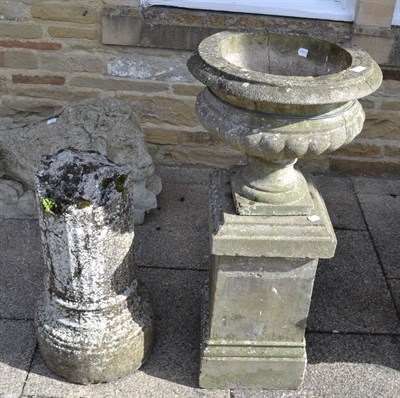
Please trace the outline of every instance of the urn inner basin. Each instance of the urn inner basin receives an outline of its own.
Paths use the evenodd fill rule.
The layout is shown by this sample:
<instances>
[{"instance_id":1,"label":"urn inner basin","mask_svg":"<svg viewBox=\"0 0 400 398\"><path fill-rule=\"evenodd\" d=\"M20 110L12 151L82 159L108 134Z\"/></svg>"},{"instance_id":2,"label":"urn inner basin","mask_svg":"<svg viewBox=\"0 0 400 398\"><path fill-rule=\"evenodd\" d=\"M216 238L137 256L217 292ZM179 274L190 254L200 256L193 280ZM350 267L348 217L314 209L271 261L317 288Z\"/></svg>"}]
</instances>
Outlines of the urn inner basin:
<instances>
[{"instance_id":1,"label":"urn inner basin","mask_svg":"<svg viewBox=\"0 0 400 398\"><path fill-rule=\"evenodd\" d=\"M273 75L296 76L308 76L313 77L337 73L350 67L352 60L351 55L344 49L333 43L302 36L286 36L275 34L258 33L260 34L251 34L235 35L223 40L220 44L220 55L228 62L244 70L260 72Z\"/></svg>"}]
</instances>

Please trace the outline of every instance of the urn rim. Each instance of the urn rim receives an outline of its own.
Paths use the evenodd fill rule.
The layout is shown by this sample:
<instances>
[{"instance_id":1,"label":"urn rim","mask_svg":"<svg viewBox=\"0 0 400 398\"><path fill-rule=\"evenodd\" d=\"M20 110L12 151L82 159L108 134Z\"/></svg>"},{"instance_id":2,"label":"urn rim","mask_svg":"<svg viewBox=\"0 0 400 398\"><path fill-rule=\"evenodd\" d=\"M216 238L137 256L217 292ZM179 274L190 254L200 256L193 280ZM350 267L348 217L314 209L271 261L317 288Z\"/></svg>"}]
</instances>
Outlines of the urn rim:
<instances>
[{"instance_id":1,"label":"urn rim","mask_svg":"<svg viewBox=\"0 0 400 398\"><path fill-rule=\"evenodd\" d=\"M364 51L352 45L340 45L325 40L299 35L286 35L266 31L249 33L229 32L221 32L210 36L201 42L197 50L188 61L188 68L195 77L209 88L217 95L219 91L250 101L309 105L343 103L369 95L379 87L382 81L382 73L377 63ZM285 42L292 41L290 51L297 51L301 49L301 43L308 43L316 49L334 50L335 54L340 54L340 64L335 65L335 58L331 63L334 69L333 73L307 74L280 74L268 73L256 68L251 68L253 60L248 60L250 68L240 62L233 62L229 54L229 45L235 44L239 58L249 51L247 47L263 40L269 40L274 39L279 47L279 39ZM315 58L293 53L291 60L316 67L313 63ZM253 56L263 47L257 47L249 56ZM316 56L325 57L324 52Z\"/></svg>"}]
</instances>

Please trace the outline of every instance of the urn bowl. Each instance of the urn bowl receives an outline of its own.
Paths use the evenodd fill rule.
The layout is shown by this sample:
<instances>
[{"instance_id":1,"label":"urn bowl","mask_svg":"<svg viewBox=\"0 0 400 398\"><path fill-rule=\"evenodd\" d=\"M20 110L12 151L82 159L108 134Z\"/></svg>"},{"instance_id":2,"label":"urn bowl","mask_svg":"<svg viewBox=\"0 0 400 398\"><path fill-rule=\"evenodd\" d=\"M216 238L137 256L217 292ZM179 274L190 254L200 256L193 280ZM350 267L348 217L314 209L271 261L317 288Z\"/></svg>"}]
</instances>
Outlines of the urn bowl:
<instances>
[{"instance_id":1,"label":"urn bowl","mask_svg":"<svg viewBox=\"0 0 400 398\"><path fill-rule=\"evenodd\" d=\"M365 52L352 46L341 45L306 36L281 34L266 32L247 33L221 32L207 38L201 42L197 50L188 61L188 67L192 74L207 86L197 98L196 110L202 124L210 131L235 148L249 154L249 164L240 170L232 179L232 186L238 213L243 214L309 214L312 209L312 203L304 177L292 167L297 158L311 158L336 149L351 142L362 129L365 116L358 99L374 92L381 85L382 75L379 65ZM249 201L258 203L249 205Z\"/></svg>"}]
</instances>

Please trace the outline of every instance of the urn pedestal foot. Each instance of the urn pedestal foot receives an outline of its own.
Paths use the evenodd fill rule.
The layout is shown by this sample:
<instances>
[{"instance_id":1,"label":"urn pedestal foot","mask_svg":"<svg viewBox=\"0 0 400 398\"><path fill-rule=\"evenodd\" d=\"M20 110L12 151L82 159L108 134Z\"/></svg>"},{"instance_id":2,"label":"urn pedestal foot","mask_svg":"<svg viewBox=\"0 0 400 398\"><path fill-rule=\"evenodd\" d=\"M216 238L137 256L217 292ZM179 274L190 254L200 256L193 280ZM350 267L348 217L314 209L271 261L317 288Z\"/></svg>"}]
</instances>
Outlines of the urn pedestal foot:
<instances>
[{"instance_id":1,"label":"urn pedestal foot","mask_svg":"<svg viewBox=\"0 0 400 398\"><path fill-rule=\"evenodd\" d=\"M332 258L336 245L336 238L325 206L312 181L308 179L308 187L313 203L312 215L319 215L319 220L313 223L305 216L240 216L235 213L235 207L230 194L229 178L225 173L217 172L212 176L211 203L211 251L214 256L203 312L203 335L199 385L205 388L250 388L295 389L301 385L306 364L306 356L304 336L318 258Z\"/></svg>"},{"instance_id":2,"label":"urn pedestal foot","mask_svg":"<svg viewBox=\"0 0 400 398\"><path fill-rule=\"evenodd\" d=\"M268 161L260 158L250 157L249 164L238 171L231 179L233 197L235 202L236 210L239 215L310 215L313 208L313 202L309 193L307 183L302 173L294 169L294 165L297 160Z\"/></svg>"}]
</instances>

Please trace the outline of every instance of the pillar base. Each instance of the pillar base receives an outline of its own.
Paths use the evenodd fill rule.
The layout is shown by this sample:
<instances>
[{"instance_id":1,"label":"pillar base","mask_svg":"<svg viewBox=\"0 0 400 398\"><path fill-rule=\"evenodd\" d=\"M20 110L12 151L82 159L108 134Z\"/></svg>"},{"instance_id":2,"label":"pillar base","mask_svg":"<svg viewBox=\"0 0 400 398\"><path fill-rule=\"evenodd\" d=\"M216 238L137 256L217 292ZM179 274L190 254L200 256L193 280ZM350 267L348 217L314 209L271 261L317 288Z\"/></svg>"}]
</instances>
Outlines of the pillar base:
<instances>
[{"instance_id":1,"label":"pillar base","mask_svg":"<svg viewBox=\"0 0 400 398\"><path fill-rule=\"evenodd\" d=\"M206 290L203 311L203 332L199 383L202 388L233 388L297 389L302 382L306 364L306 355L304 335L318 259L333 257L336 245L336 238L326 208L312 180L308 177L308 186L313 202L313 215L318 216L314 222L306 216L237 216L230 189L229 177L226 173L217 172L212 176L211 201L211 251L213 255L209 286Z\"/></svg>"},{"instance_id":2,"label":"pillar base","mask_svg":"<svg viewBox=\"0 0 400 398\"><path fill-rule=\"evenodd\" d=\"M121 296L119 301L115 300L109 307L93 309L67 307L67 303L56 300L46 294L39 302L36 320L37 338L42 356L49 369L70 382L79 384L100 383L107 382L118 379L139 368L147 358L151 350L153 337L153 329L152 312L149 301L141 295L141 299L135 294L128 298Z\"/></svg>"},{"instance_id":3,"label":"pillar base","mask_svg":"<svg viewBox=\"0 0 400 398\"><path fill-rule=\"evenodd\" d=\"M257 343L249 341L243 342L216 341L209 338L210 327L209 318L209 291L207 283L204 293L202 317L202 332L201 361L199 383L199 387L211 389L247 388L270 389L295 389L302 383L306 364L305 342L296 343L280 342L271 342Z\"/></svg>"}]
</instances>

